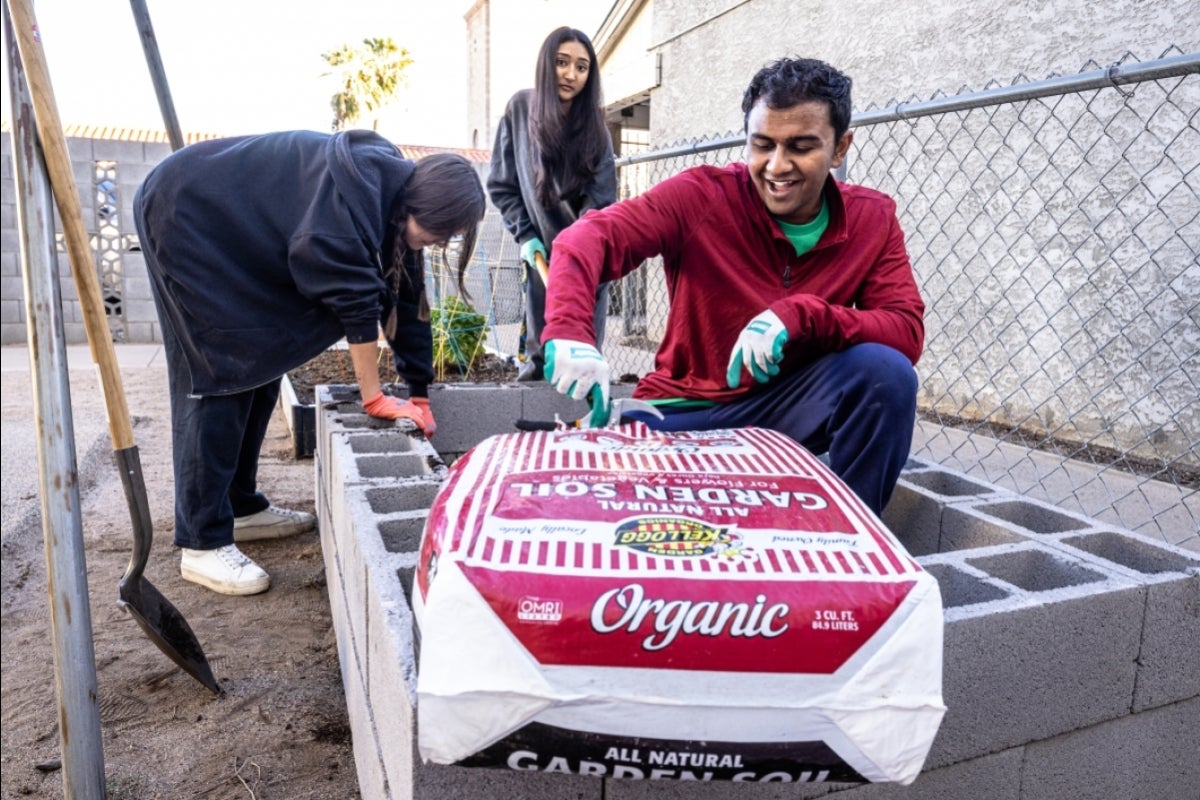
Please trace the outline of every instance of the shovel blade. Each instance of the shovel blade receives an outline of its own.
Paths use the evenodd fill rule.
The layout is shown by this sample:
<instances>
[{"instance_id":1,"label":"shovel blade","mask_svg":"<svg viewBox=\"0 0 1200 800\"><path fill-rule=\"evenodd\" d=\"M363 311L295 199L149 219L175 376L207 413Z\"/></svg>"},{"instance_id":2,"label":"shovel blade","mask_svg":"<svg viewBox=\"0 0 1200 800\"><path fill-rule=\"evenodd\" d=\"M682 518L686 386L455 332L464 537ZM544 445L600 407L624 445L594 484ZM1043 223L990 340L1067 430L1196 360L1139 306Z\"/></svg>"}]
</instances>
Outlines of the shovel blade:
<instances>
[{"instance_id":1,"label":"shovel blade","mask_svg":"<svg viewBox=\"0 0 1200 800\"><path fill-rule=\"evenodd\" d=\"M133 521L133 551L125 573L119 582L118 604L128 611L151 641L176 664L215 694L221 694L199 642L182 614L143 575L150 553L153 537L153 530L145 484L138 449L136 445L113 451L120 474Z\"/></svg>"},{"instance_id":2,"label":"shovel blade","mask_svg":"<svg viewBox=\"0 0 1200 800\"><path fill-rule=\"evenodd\" d=\"M181 613L145 578L140 576L134 580L124 579L119 583L118 604L131 615L151 641L176 664L215 694L222 693L214 677L207 659L195 635Z\"/></svg>"}]
</instances>

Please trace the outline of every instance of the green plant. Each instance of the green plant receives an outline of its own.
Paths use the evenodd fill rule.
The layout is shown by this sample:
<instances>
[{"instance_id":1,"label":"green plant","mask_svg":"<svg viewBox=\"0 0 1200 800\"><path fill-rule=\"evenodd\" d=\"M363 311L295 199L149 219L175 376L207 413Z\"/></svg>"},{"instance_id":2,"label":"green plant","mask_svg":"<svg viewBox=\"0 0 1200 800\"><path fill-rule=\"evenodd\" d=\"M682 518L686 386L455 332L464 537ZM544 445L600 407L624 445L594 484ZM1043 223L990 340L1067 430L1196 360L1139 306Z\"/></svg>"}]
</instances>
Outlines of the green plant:
<instances>
[{"instance_id":1,"label":"green plant","mask_svg":"<svg viewBox=\"0 0 1200 800\"><path fill-rule=\"evenodd\" d=\"M453 369L462 374L468 374L475 360L483 351L484 342L488 329L486 317L478 312L459 296L449 295L431 313L431 324L433 331L433 357L436 380L444 380L447 371Z\"/></svg>"}]
</instances>

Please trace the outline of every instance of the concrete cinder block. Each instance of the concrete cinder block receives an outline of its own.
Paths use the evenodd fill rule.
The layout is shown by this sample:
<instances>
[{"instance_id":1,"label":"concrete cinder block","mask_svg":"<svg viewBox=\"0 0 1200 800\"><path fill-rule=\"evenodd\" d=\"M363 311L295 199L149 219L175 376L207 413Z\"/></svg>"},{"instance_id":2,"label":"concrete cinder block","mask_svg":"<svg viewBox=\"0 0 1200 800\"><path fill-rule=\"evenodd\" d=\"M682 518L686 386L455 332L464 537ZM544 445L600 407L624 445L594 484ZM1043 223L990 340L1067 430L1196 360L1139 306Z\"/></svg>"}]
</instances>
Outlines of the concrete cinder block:
<instances>
[{"instance_id":1,"label":"concrete cinder block","mask_svg":"<svg viewBox=\"0 0 1200 800\"><path fill-rule=\"evenodd\" d=\"M409 706L416 706L415 679L417 667L413 633L414 621L409 600L398 576L401 570L415 567L417 552L394 552L387 545L379 530L387 518L380 519L373 514L362 489L351 491L352 523L360 546L356 554L361 566L363 601L368 617L366 633L371 640L370 652L383 653L388 662L372 666L372 673L387 675L383 685L392 694L405 687Z\"/></svg>"},{"instance_id":2,"label":"concrete cinder block","mask_svg":"<svg viewBox=\"0 0 1200 800\"><path fill-rule=\"evenodd\" d=\"M389 785L395 797L411 797L418 760L415 747L416 713L415 699L416 679L416 659L412 633L413 621L406 599L395 592L389 592L390 596L372 604L372 622L369 633L368 660L368 693L376 724L379 750Z\"/></svg>"},{"instance_id":3,"label":"concrete cinder block","mask_svg":"<svg viewBox=\"0 0 1200 800\"><path fill-rule=\"evenodd\" d=\"M517 384L436 384L430 388L430 405L440 423L436 438L438 450L451 460L491 435L514 432L513 421L521 416L523 389Z\"/></svg>"},{"instance_id":4,"label":"concrete cinder block","mask_svg":"<svg viewBox=\"0 0 1200 800\"><path fill-rule=\"evenodd\" d=\"M415 511L425 511L430 508L442 484L426 481L389 484L365 490L365 497L373 513L383 516Z\"/></svg>"},{"instance_id":5,"label":"concrete cinder block","mask_svg":"<svg viewBox=\"0 0 1200 800\"><path fill-rule=\"evenodd\" d=\"M428 764L421 763L416 772L413 797L422 800L444 800L448 798L468 798L475 800L604 800L605 782L595 777L523 772L489 768L482 769Z\"/></svg>"},{"instance_id":6,"label":"concrete cinder block","mask_svg":"<svg viewBox=\"0 0 1200 800\"><path fill-rule=\"evenodd\" d=\"M909 473L902 472L887 506L883 509L880 519L914 557L937 553L938 549L945 503L908 481Z\"/></svg>"},{"instance_id":7,"label":"concrete cinder block","mask_svg":"<svg viewBox=\"0 0 1200 800\"><path fill-rule=\"evenodd\" d=\"M1182 548L1144 537L1129 531L1108 529L1040 537L1049 545L1086 560L1093 560L1146 586L1146 605L1141 648L1137 658L1138 675L1133 707L1134 712L1200 696L1200 556Z\"/></svg>"},{"instance_id":8,"label":"concrete cinder block","mask_svg":"<svg viewBox=\"0 0 1200 800\"><path fill-rule=\"evenodd\" d=\"M360 551L356 537L349 536L351 529L344 514L334 515L324 513L332 507L319 504L320 530L326 562L326 577L339 653L350 659L356 670L361 671L358 665L365 661L366 631L367 618L362 613L362 596L365 591Z\"/></svg>"},{"instance_id":9,"label":"concrete cinder block","mask_svg":"<svg viewBox=\"0 0 1200 800\"><path fill-rule=\"evenodd\" d=\"M364 798L424 798L465 797L501 800L562 797L569 784L570 797L601 798L602 782L577 776L536 775L500 770L482 770L421 764L416 753L416 718L415 714L417 654L410 600L401 575L411 575L418 554L398 551L389 545L384 532L388 522L424 516L432 499L431 486L411 482L389 485L366 484L345 489L347 512L330 527L330 538L339 540L336 573L329 574L329 591L345 596L345 604L331 603L335 614L360 618L335 625L339 640L339 652L360 666L359 670L346 670L344 679L364 684L363 699L351 717L355 725L355 757L366 760L358 772ZM347 690L348 703L358 702Z\"/></svg>"},{"instance_id":10,"label":"concrete cinder block","mask_svg":"<svg viewBox=\"0 0 1200 800\"><path fill-rule=\"evenodd\" d=\"M126 329L127 341L131 343L145 343L153 341L153 334L155 330L155 326L146 323L136 322L126 322Z\"/></svg>"},{"instance_id":11,"label":"concrete cinder block","mask_svg":"<svg viewBox=\"0 0 1200 800\"><path fill-rule=\"evenodd\" d=\"M391 483L419 479L439 481L444 478L446 467L441 458L422 437L411 436L398 428L392 428L373 434L356 431L347 433L337 432L329 435L327 451L334 457L329 459L330 479L345 487L368 483Z\"/></svg>"},{"instance_id":12,"label":"concrete cinder block","mask_svg":"<svg viewBox=\"0 0 1200 800\"><path fill-rule=\"evenodd\" d=\"M319 522L319 526L326 577L331 607L332 623L334 628L339 649L339 657L353 655L351 651L342 652L343 646L352 647L353 637L350 628L350 606L345 595L345 583L342 564L332 524L326 524L326 520L322 518Z\"/></svg>"},{"instance_id":13,"label":"concrete cinder block","mask_svg":"<svg viewBox=\"0 0 1200 800\"><path fill-rule=\"evenodd\" d=\"M413 430L410 423L406 421L385 420L372 418L363 411L361 404L361 396L356 385L323 385L315 387L315 404L320 410L317 427L319 435L318 446L329 447L328 438L335 434L366 431L398 431L407 432Z\"/></svg>"},{"instance_id":14,"label":"concrete cinder block","mask_svg":"<svg viewBox=\"0 0 1200 800\"><path fill-rule=\"evenodd\" d=\"M751 784L638 781L422 764L416 752L416 674L419 670L419 635L411 618L411 592L421 526L445 473L408 474L412 453L430 443L401 431L365 428L356 397L331 399L318 407L317 502L327 566L339 651L352 666L343 670L349 704L363 798L598 798L629 800L643 796L703 798L803 798L835 795L851 799L984 797L1014 800L1045 797L1172 796L1195 775L1149 782L1159 795L1142 794L1074 766L1076 748L1166 731L1195 688L1183 672L1193 651L1199 572L1188 552L1132 538L1083 518L960 478L934 465L910 460L905 477L913 501L931 505L910 513L940 516L937 551L917 560L939 580L946 619L944 689L948 711L922 774L913 786L763 783ZM493 423L509 431L511 408L493 403L498 394L442 389L449 402L482 402L498 412ZM480 413L465 407L439 419L464 419L474 430L457 433L467 450L489 433L474 425ZM1150 761L1167 771L1194 741L1181 735ZM564 399L543 385L539 397ZM1040 747L1034 761L1024 755Z\"/></svg>"},{"instance_id":15,"label":"concrete cinder block","mask_svg":"<svg viewBox=\"0 0 1200 800\"><path fill-rule=\"evenodd\" d=\"M1138 657L1138 675L1133 707L1135 712L1200 695L1200 573L1149 584L1143 638Z\"/></svg>"},{"instance_id":16,"label":"concrete cinder block","mask_svg":"<svg viewBox=\"0 0 1200 800\"><path fill-rule=\"evenodd\" d=\"M903 471L890 501L880 518L914 556L978 547L1019 540L1019 535L1003 526L982 521L965 530L953 524L947 524L946 509L952 504L983 500L1003 496L997 488L943 467L916 462L919 468Z\"/></svg>"},{"instance_id":17,"label":"concrete cinder block","mask_svg":"<svg viewBox=\"0 0 1200 800\"><path fill-rule=\"evenodd\" d=\"M172 152L171 145L167 142L146 142L144 146L145 158L146 162L153 165L166 158Z\"/></svg>"},{"instance_id":18,"label":"concrete cinder block","mask_svg":"<svg viewBox=\"0 0 1200 800\"><path fill-rule=\"evenodd\" d=\"M361 797L373 800L392 800L397 797L388 779L380 746L381 742L375 724L374 710L367 698L365 687L355 675L346 686L346 699L352 734L352 748Z\"/></svg>"},{"instance_id":19,"label":"concrete cinder block","mask_svg":"<svg viewBox=\"0 0 1200 800\"><path fill-rule=\"evenodd\" d=\"M762 800L802 800L826 796L840 800L979 800L1021 800L1020 789L1023 748L1012 749L938 769L924 771L913 784L906 786L891 784L804 784L777 782L758 784L723 782L706 783L645 781L606 779L605 800Z\"/></svg>"},{"instance_id":20,"label":"concrete cinder block","mask_svg":"<svg viewBox=\"0 0 1200 800\"><path fill-rule=\"evenodd\" d=\"M98 140L88 137L67 137L65 141L72 163L76 166L81 162L86 164L90 170L90 163L94 157L94 146Z\"/></svg>"},{"instance_id":21,"label":"concrete cinder block","mask_svg":"<svg viewBox=\"0 0 1200 800\"><path fill-rule=\"evenodd\" d=\"M444 478L445 472L438 457L430 457L408 450L390 453L354 454L354 443L377 438L351 434L333 436L334 450L340 457L329 468L327 479L330 483L331 506L335 515L353 514L346 504L350 488L367 485L398 487L407 487L424 499L436 494L436 487ZM406 546L403 541L411 537L414 526L423 527L423 520L415 521L409 516L392 516L388 521L386 534L390 545L403 550ZM404 442L407 436L389 437L391 442ZM429 505L413 510L423 516ZM344 487L339 495L337 487Z\"/></svg>"},{"instance_id":22,"label":"concrete cinder block","mask_svg":"<svg viewBox=\"0 0 1200 800\"><path fill-rule=\"evenodd\" d=\"M156 310L153 299L138 299L127 294L122 299L122 313L127 323L141 323L157 319Z\"/></svg>"},{"instance_id":23,"label":"concrete cinder block","mask_svg":"<svg viewBox=\"0 0 1200 800\"><path fill-rule=\"evenodd\" d=\"M568 422L588 414L588 405L560 394L548 383L514 383L505 384L465 383L436 384L430 388L430 402L439 421L436 443L437 450L450 462L490 436L517 432L514 423L518 418L553 421L557 415ZM634 387L621 384L612 386L612 398L628 397Z\"/></svg>"},{"instance_id":24,"label":"concrete cinder block","mask_svg":"<svg viewBox=\"0 0 1200 800\"><path fill-rule=\"evenodd\" d=\"M559 393L549 383L538 383L530 386L522 393L522 417L528 419L553 420L557 415L565 421L571 421L585 417L590 413L590 408L586 401L578 401ZM634 386L627 384L613 384L610 389L611 398L615 400L630 397Z\"/></svg>"},{"instance_id":25,"label":"concrete cinder block","mask_svg":"<svg viewBox=\"0 0 1200 800\"><path fill-rule=\"evenodd\" d=\"M943 697L948 709L927 761L927 767L943 766L1101 722L1129 713L1136 677L1136 659L1141 638L1145 588L1132 580L1033 541L920 558L922 566L938 575L952 569L954 580L942 584L945 612Z\"/></svg>"},{"instance_id":26,"label":"concrete cinder block","mask_svg":"<svg viewBox=\"0 0 1200 800\"><path fill-rule=\"evenodd\" d=\"M123 191L123 195L130 203L133 197L133 193L157 163L151 163L132 161L121 161L119 165L119 177L120 187ZM144 145L149 148L154 145Z\"/></svg>"},{"instance_id":27,"label":"concrete cinder block","mask_svg":"<svg viewBox=\"0 0 1200 800\"><path fill-rule=\"evenodd\" d=\"M1011 592L984 577L963 570L949 564L940 563L930 564L926 563L922 566L938 581L944 609L1002 600L1011 596Z\"/></svg>"},{"instance_id":28,"label":"concrete cinder block","mask_svg":"<svg viewBox=\"0 0 1200 800\"><path fill-rule=\"evenodd\" d=\"M352 732L352 747L360 791L363 797L390 800L391 796L384 773L383 763L378 750L378 739L366 685L364 661L358 639L353 629L355 619L359 617L360 606L353 598L347 597L347 586L345 581L347 566L339 548L339 534L345 534L345 530L337 530L323 518L319 527L326 570L327 590L330 598L332 622L336 640L348 718ZM318 513L322 505L318 502Z\"/></svg>"},{"instance_id":29,"label":"concrete cinder block","mask_svg":"<svg viewBox=\"0 0 1200 800\"><path fill-rule=\"evenodd\" d=\"M1179 799L1200 797L1200 724L1200 698L1131 715L1099 725L1030 744L1025 748L1025 761L1022 779L1022 800L1112 800L1116 798Z\"/></svg>"},{"instance_id":30,"label":"concrete cinder block","mask_svg":"<svg viewBox=\"0 0 1200 800\"><path fill-rule=\"evenodd\" d=\"M92 159L99 161L117 161L119 171L126 164L145 164L145 145L142 141L109 139L92 139Z\"/></svg>"},{"instance_id":31,"label":"concrete cinder block","mask_svg":"<svg viewBox=\"0 0 1200 800\"><path fill-rule=\"evenodd\" d=\"M908 483L926 489L930 494L948 502L957 502L969 498L989 498L997 495L1000 490L993 485L981 482L958 472L939 466L929 466L909 471L904 477Z\"/></svg>"},{"instance_id":32,"label":"concrete cinder block","mask_svg":"<svg viewBox=\"0 0 1200 800\"><path fill-rule=\"evenodd\" d=\"M1048 534L1093 528L1096 523L1089 518L1057 508L1051 505L1015 495L1011 495L992 502L981 502L972 506L973 510L983 517L1008 523L1016 527L1018 531L1033 534Z\"/></svg>"},{"instance_id":33,"label":"concrete cinder block","mask_svg":"<svg viewBox=\"0 0 1200 800\"><path fill-rule=\"evenodd\" d=\"M1040 513L1041 507L1034 504L1028 504L1018 495L1003 493L997 495L997 500L980 504L965 502L946 506L942 518L942 533L939 552L949 552L1019 542L1029 537L1031 531L1008 519L989 513L984 510L1002 509L1008 512L1018 508L1032 516ZM1020 516L1014 512L1011 516Z\"/></svg>"}]
</instances>

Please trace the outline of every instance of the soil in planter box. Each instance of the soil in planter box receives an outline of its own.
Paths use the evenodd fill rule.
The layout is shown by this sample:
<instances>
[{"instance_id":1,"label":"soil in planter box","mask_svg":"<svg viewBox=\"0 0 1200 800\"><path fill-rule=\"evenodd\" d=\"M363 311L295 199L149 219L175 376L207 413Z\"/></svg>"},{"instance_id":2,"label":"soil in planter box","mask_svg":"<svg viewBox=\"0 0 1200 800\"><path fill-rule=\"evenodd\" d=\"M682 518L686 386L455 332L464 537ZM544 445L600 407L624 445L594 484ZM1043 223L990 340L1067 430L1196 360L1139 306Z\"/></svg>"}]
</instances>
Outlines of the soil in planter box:
<instances>
[{"instance_id":1,"label":"soil in planter box","mask_svg":"<svg viewBox=\"0 0 1200 800\"><path fill-rule=\"evenodd\" d=\"M312 404L315 400L315 386L325 384L357 384L348 349L343 348L328 350L288 373L288 377L301 404ZM434 380L441 383L460 382L508 382L516 380L518 369L492 353L484 353L474 360L469 372L461 372L455 369L450 369ZM385 386L402 381L395 370L390 348L381 347L378 361L380 382Z\"/></svg>"}]
</instances>

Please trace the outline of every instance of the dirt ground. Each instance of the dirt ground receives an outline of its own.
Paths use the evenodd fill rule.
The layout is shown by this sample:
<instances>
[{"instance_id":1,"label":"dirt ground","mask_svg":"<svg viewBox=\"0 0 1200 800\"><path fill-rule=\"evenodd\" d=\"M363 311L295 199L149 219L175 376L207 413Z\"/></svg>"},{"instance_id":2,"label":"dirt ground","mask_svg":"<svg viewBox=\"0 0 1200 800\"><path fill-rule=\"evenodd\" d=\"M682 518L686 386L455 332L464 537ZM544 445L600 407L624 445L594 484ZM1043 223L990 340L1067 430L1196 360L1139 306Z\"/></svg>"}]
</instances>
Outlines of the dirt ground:
<instances>
[{"instance_id":1,"label":"dirt ground","mask_svg":"<svg viewBox=\"0 0 1200 800\"><path fill-rule=\"evenodd\" d=\"M144 369L130 375L125 382L153 520L154 544L145 577L181 612L197 636L224 694L214 695L164 656L117 603L117 589L131 554L131 517L106 436L101 453L91 452L90 478L81 471L81 503L108 798L143 800L192 798L268 800L359 797L318 534L241 546L272 575L270 591L254 597L225 597L181 580L178 551L172 545L173 522L168 403L165 370ZM41 522L37 514L4 542L2 598L3 659L0 797L46 799L64 797L44 549ZM295 460L283 413L278 412L267 438L260 466L260 485L275 504L314 512L314 467L311 459Z\"/></svg>"}]
</instances>

